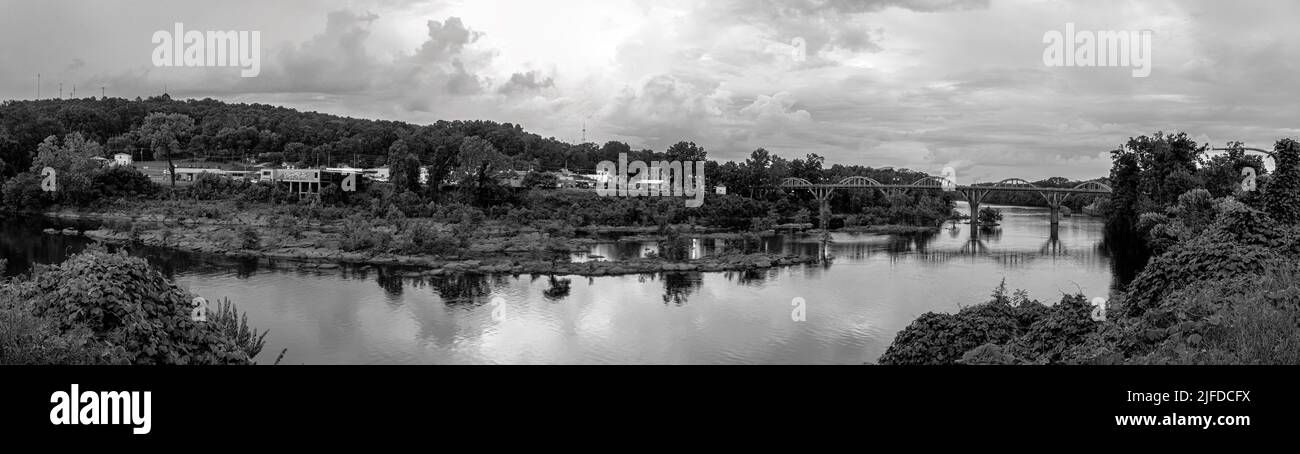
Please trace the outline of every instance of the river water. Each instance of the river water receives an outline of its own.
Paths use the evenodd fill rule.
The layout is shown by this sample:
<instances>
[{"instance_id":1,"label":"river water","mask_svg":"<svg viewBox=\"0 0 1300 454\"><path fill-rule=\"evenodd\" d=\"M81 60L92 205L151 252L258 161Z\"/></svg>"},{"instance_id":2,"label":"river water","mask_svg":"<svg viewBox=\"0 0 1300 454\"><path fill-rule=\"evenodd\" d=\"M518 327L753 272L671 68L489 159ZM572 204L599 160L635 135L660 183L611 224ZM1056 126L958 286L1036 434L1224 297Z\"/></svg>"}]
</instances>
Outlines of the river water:
<instances>
[{"instance_id":1,"label":"river water","mask_svg":"<svg viewBox=\"0 0 1300 454\"><path fill-rule=\"evenodd\" d=\"M1114 253L1103 238L1103 220L1083 216L1065 217L1053 235L1045 208L997 207L1003 209L1004 222L972 241L968 225L951 225L935 234L889 235L836 233L827 247L817 238L774 237L763 240L768 250L832 256L828 263L750 272L688 273L588 278L570 275L567 289L543 276L464 276L457 278L404 278L398 270L363 267L307 271L150 248L135 249L180 286L211 300L230 299L248 314L251 326L271 330L258 362L269 363L285 348L285 364L515 364L662 363L859 364L877 360L900 330L926 311L950 312L985 301L1003 278L1009 290L1026 289L1034 299L1055 304L1064 292L1105 297L1141 266ZM0 257L9 260L8 275L24 272L34 263L55 263L86 246L86 238L41 234L49 220L6 220L0 235ZM653 249L653 245L623 242L598 244L575 260L617 260ZM695 240L693 255L707 254L718 246L714 240Z\"/></svg>"}]
</instances>

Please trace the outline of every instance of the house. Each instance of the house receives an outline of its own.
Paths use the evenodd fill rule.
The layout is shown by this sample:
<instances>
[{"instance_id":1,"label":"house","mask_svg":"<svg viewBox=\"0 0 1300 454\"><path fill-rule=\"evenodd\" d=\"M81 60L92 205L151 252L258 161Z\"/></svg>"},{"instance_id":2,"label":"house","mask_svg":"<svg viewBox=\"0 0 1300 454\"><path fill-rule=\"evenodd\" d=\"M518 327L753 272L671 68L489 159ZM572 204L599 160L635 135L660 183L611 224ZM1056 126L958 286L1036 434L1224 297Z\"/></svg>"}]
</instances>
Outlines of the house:
<instances>
[{"instance_id":1,"label":"house","mask_svg":"<svg viewBox=\"0 0 1300 454\"><path fill-rule=\"evenodd\" d=\"M133 158L131 154L125 153L118 153L114 155L114 161L113 165L120 166L131 166L133 163Z\"/></svg>"}]
</instances>

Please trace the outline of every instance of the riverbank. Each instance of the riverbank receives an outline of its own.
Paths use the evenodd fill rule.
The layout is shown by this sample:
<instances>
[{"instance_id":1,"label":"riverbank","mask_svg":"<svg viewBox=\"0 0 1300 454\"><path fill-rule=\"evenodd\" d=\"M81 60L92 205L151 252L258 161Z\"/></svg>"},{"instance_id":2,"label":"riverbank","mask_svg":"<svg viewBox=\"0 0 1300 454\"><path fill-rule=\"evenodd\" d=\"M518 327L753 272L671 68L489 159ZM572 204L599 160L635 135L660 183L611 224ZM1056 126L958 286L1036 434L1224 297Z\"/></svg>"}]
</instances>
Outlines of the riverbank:
<instances>
[{"instance_id":1,"label":"riverbank","mask_svg":"<svg viewBox=\"0 0 1300 454\"><path fill-rule=\"evenodd\" d=\"M445 255L407 254L370 250L346 250L341 247L344 226L329 222L316 222L286 227L276 220L236 214L227 219L178 219L156 214L134 216L126 213L89 213L63 210L44 213L47 218L100 225L98 228L44 229L47 234L76 235L111 244L135 244L235 258L264 260L277 266L318 269L335 269L343 265L396 266L418 269L406 273L412 276L434 276L457 273L508 274L545 274L591 276L621 275L666 272L714 272L764 269L817 262L817 257L769 253L724 252L692 260L675 261L657 257L615 261L596 260L570 263L568 254L586 250L599 240L591 238L556 238L535 229L505 229L500 226L483 226L467 247ZM739 237L737 233L695 230L683 225L681 233L723 239ZM590 230L608 233L638 231L635 229L598 227ZM635 236L631 241L655 241L665 238L661 234ZM385 226L374 230L384 233Z\"/></svg>"}]
</instances>

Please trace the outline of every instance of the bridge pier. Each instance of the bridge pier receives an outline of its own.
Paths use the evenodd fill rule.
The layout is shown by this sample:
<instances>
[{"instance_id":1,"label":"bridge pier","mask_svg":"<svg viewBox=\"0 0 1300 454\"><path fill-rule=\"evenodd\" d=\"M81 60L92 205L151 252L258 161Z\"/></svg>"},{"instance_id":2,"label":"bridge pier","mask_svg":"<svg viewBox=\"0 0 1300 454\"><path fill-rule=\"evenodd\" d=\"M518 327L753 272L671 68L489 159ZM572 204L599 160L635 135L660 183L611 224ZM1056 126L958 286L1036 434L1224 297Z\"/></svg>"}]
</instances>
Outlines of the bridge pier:
<instances>
[{"instance_id":1,"label":"bridge pier","mask_svg":"<svg viewBox=\"0 0 1300 454\"><path fill-rule=\"evenodd\" d=\"M1043 195L1047 200L1050 212L1050 224L1054 227L1059 225L1060 221L1060 208L1063 202L1064 198L1069 195L1056 192Z\"/></svg>"},{"instance_id":2,"label":"bridge pier","mask_svg":"<svg viewBox=\"0 0 1300 454\"><path fill-rule=\"evenodd\" d=\"M818 188L813 190L814 195L819 204L819 223L822 230L829 230L829 222L831 214L831 210L829 206L829 199L835 188Z\"/></svg>"},{"instance_id":3,"label":"bridge pier","mask_svg":"<svg viewBox=\"0 0 1300 454\"><path fill-rule=\"evenodd\" d=\"M979 212L983 200L991 190L987 189L982 190L972 187L958 190L968 202L971 212L970 216L971 236L971 240L975 242L978 238L979 222Z\"/></svg>"}]
</instances>

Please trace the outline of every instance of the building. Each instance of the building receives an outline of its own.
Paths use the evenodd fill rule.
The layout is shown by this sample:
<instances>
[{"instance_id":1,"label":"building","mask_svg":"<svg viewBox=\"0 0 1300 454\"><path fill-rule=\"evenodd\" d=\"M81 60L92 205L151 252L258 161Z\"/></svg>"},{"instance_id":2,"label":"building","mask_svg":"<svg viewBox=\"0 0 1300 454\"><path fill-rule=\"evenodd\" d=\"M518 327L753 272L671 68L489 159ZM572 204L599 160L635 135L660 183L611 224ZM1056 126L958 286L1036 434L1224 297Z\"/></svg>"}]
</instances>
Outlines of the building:
<instances>
[{"instance_id":1,"label":"building","mask_svg":"<svg viewBox=\"0 0 1300 454\"><path fill-rule=\"evenodd\" d=\"M224 170L212 168L181 168L179 167L175 169L175 179L179 182L194 182L201 174L215 174L221 176L227 176Z\"/></svg>"},{"instance_id":2,"label":"building","mask_svg":"<svg viewBox=\"0 0 1300 454\"><path fill-rule=\"evenodd\" d=\"M612 178L608 171L602 169L597 171L597 173L591 174L585 174L580 176L588 181L593 182L596 184L606 184L612 180Z\"/></svg>"},{"instance_id":3,"label":"building","mask_svg":"<svg viewBox=\"0 0 1300 454\"><path fill-rule=\"evenodd\" d=\"M120 166L131 166L133 163L133 158L131 154L125 153L118 153L114 155L114 161L113 165Z\"/></svg>"},{"instance_id":4,"label":"building","mask_svg":"<svg viewBox=\"0 0 1300 454\"><path fill-rule=\"evenodd\" d=\"M363 176L375 181L386 182L390 180L390 169L387 167L367 169L363 170Z\"/></svg>"},{"instance_id":5,"label":"building","mask_svg":"<svg viewBox=\"0 0 1300 454\"><path fill-rule=\"evenodd\" d=\"M364 172L360 169L262 169L260 173L260 180L274 184L281 188L298 195L313 195L318 194L324 189L330 187L341 187L344 180L349 175L359 175ZM359 190L361 183L360 178L355 181Z\"/></svg>"},{"instance_id":6,"label":"building","mask_svg":"<svg viewBox=\"0 0 1300 454\"><path fill-rule=\"evenodd\" d=\"M258 172L253 170L225 170L217 168L178 168L176 170L176 181L181 182L194 182L201 174L211 174L223 177L234 179L253 180L258 176Z\"/></svg>"}]
</instances>

